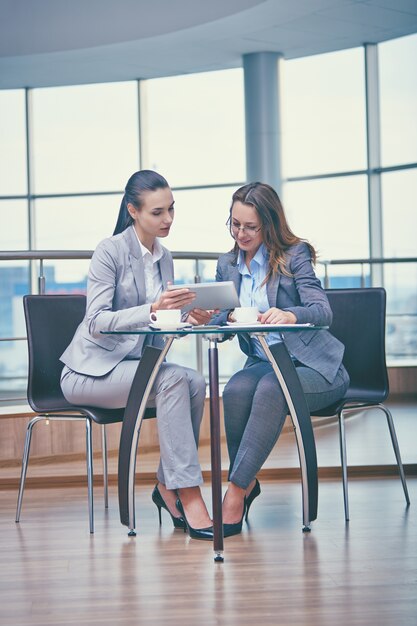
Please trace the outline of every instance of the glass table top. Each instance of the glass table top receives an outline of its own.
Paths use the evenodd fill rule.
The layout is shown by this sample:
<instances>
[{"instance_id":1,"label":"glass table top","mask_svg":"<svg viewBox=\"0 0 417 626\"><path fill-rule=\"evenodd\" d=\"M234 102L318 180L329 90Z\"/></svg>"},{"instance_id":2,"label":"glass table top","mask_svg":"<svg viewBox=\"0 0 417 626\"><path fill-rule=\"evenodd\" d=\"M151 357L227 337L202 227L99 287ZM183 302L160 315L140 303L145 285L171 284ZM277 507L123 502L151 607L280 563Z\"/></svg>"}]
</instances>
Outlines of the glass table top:
<instances>
[{"instance_id":1,"label":"glass table top","mask_svg":"<svg viewBox=\"0 0 417 626\"><path fill-rule=\"evenodd\" d=\"M177 327L169 327L162 328L154 326L145 326L135 329L126 329L101 331L101 334L127 334L138 335L145 334L168 335L204 335L208 334L215 335L220 335L225 334L229 335L243 332L254 334L260 334L274 332L316 331L317 330L328 329L328 326L321 326L309 324L283 324L279 325L267 324L250 324L246 325L235 323L231 323L225 326L205 325L193 326L186 324L182 324Z\"/></svg>"}]
</instances>

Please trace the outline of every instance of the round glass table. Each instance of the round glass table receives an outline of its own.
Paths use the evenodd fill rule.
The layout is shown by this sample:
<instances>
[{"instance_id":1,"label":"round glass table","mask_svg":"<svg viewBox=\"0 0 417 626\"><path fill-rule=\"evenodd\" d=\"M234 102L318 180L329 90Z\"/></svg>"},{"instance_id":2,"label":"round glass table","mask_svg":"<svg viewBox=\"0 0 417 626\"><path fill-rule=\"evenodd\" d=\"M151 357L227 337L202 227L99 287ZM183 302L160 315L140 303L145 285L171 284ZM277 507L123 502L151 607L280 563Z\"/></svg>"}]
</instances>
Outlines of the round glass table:
<instances>
[{"instance_id":1,"label":"round glass table","mask_svg":"<svg viewBox=\"0 0 417 626\"><path fill-rule=\"evenodd\" d=\"M257 337L275 373L285 396L294 428L300 462L302 490L303 532L310 531L310 522L317 518L318 485L316 448L309 410L291 357L285 343L286 333L299 332L315 332L328 327L305 324L273 325L260 325L197 326L174 329L156 329L148 326L133 330L117 330L101 331L105 334L162 335L166 338L163 347L146 346L139 362L128 399L120 437L118 479L119 506L121 523L129 528L129 536L136 535L135 507L135 476L137 449L140 431L150 391L160 366L164 360L174 340L190 335L201 335L208 343L210 418L212 505L214 537L213 545L215 561L224 561L224 548L222 514L221 456L220 435L220 409L218 363L218 345L234 335L243 333ZM271 332L280 333L282 341L269 346L266 336Z\"/></svg>"}]
</instances>

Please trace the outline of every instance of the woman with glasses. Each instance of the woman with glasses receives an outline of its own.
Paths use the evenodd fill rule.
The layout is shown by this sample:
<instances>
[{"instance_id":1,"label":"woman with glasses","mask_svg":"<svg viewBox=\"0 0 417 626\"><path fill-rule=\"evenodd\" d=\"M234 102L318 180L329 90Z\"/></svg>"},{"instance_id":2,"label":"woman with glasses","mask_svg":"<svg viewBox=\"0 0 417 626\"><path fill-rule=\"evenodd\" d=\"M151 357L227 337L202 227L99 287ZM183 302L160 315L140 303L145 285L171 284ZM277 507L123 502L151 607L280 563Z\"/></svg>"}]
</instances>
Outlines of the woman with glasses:
<instances>
[{"instance_id":1,"label":"woman with glasses","mask_svg":"<svg viewBox=\"0 0 417 626\"><path fill-rule=\"evenodd\" d=\"M312 268L317 256L312 245L294 234L289 227L280 199L274 189L266 184L255 182L243 186L234 193L227 224L235 243L232 251L219 257L215 279L220 281L233 280L238 290L241 306L256 306L259 311L258 322L272 324L311 323L315 325L331 325L332 314L327 297ZM230 463L228 488L223 503L224 536L240 534L244 516L248 514L251 504L261 491L256 475L266 460L280 435L288 410L283 392L258 340L243 333L239 333L240 348L248 357L243 369L232 376L223 392L225 426ZM310 410L317 410L331 404L343 396L349 384L349 377L342 363L344 346L326 330L306 334L294 332L281 335L273 333L266 335L269 345L284 340L293 360ZM235 321L232 311L223 311L211 320L218 324Z\"/></svg>"},{"instance_id":2,"label":"woman with glasses","mask_svg":"<svg viewBox=\"0 0 417 626\"><path fill-rule=\"evenodd\" d=\"M133 174L127 182L113 236L103 240L97 247L91 260L87 285L87 307L86 314L69 346L61 357L64 364L61 379L62 393L71 404L111 408L125 408L139 360L146 345L162 346L163 340L160 336L104 335L100 331L134 329L148 327L152 313L162 309L180 309L191 303L195 296L187 289L167 290L168 283L173 282L173 261L170 253L159 241L168 236L174 219L174 198L167 181L157 173L146 169ZM157 472L158 481L152 493L152 499L158 509L161 524L161 508L167 509L175 528L187 529L191 537L199 539L213 539L212 524L200 491L200 485L203 481L198 456L197 447L205 397L205 381L202 375L192 369L164 362L158 372L150 394L150 404L156 408L161 460ZM188 315L187 321L193 324L205 324L212 313L194 308Z\"/></svg>"}]
</instances>

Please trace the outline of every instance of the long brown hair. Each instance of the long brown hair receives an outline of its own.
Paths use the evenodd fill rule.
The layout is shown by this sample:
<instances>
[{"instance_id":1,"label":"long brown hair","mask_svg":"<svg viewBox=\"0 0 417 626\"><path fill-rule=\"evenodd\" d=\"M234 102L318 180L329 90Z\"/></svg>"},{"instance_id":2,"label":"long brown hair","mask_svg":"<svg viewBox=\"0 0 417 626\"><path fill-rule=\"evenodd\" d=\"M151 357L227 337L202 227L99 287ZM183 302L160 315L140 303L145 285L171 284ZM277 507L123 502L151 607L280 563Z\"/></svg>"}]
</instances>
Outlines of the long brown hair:
<instances>
[{"instance_id":1,"label":"long brown hair","mask_svg":"<svg viewBox=\"0 0 417 626\"><path fill-rule=\"evenodd\" d=\"M230 227L233 205L237 201L254 207L260 219L263 242L269 254L269 268L265 283L273 274L280 273L290 276L287 266L286 252L291 246L305 241L310 251L312 262L316 263L316 252L313 246L307 241L296 236L291 230L288 224L281 201L277 193L270 185L258 182L253 182L240 187L233 195L229 215L228 223ZM233 251L238 255L239 247L236 241Z\"/></svg>"}]
</instances>

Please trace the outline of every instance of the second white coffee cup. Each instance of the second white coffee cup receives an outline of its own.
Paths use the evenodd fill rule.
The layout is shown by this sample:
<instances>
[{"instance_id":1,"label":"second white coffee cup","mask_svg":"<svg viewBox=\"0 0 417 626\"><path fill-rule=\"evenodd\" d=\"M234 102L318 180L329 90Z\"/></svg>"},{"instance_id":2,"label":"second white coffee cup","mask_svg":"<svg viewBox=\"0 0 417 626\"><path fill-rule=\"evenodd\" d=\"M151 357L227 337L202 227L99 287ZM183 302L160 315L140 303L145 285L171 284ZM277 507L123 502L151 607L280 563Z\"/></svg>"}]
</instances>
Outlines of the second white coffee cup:
<instances>
[{"instance_id":1,"label":"second white coffee cup","mask_svg":"<svg viewBox=\"0 0 417 626\"><path fill-rule=\"evenodd\" d=\"M234 309L233 314L232 314L237 323L248 323L248 324L256 322L259 314L259 311L257 307L239 307Z\"/></svg>"},{"instance_id":2,"label":"second white coffee cup","mask_svg":"<svg viewBox=\"0 0 417 626\"><path fill-rule=\"evenodd\" d=\"M157 311L150 314L151 321L159 326L163 327L173 327L181 325L181 309L162 309Z\"/></svg>"}]
</instances>

